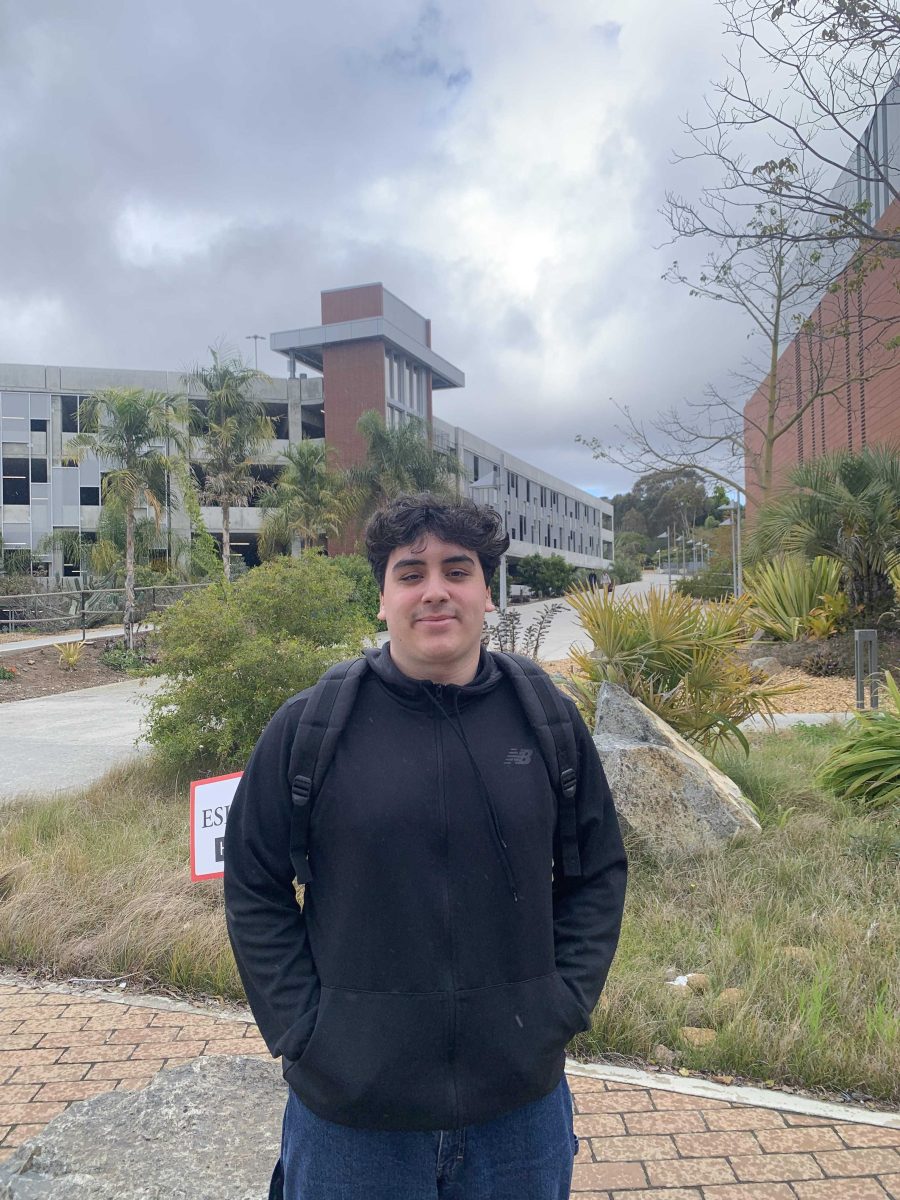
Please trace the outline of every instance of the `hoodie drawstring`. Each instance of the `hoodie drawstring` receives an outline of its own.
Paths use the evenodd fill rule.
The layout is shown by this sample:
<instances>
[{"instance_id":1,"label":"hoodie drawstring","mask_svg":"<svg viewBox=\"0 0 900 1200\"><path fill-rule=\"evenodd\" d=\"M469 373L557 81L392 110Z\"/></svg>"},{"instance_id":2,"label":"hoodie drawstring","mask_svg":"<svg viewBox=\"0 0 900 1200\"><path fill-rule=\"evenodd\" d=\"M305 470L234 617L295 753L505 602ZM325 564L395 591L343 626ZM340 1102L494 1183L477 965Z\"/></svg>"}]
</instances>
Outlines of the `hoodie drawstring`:
<instances>
[{"instance_id":1,"label":"hoodie drawstring","mask_svg":"<svg viewBox=\"0 0 900 1200\"><path fill-rule=\"evenodd\" d=\"M470 761L490 817L491 827L496 849L501 861L514 901L518 902L518 894L514 875L507 851L508 847L503 835L497 812L489 790L466 738L462 725L459 710L459 701L456 695L454 704L456 723L430 688L426 684L423 689L437 710L447 721L449 726L459 739L463 746Z\"/></svg>"}]
</instances>

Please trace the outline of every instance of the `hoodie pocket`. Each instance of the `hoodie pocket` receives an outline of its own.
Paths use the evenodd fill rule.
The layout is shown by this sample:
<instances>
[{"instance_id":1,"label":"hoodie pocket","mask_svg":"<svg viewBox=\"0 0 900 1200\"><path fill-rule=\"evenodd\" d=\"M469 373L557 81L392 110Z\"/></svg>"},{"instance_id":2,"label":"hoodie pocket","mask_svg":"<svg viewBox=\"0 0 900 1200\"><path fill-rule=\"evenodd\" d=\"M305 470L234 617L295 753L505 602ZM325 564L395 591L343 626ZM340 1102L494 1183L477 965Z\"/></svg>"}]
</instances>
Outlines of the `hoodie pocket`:
<instances>
[{"instance_id":1,"label":"hoodie pocket","mask_svg":"<svg viewBox=\"0 0 900 1200\"><path fill-rule=\"evenodd\" d=\"M300 1058L286 1067L285 1077L302 1101L317 1115L338 1123L361 1128L394 1129L430 1129L446 1127L452 1107L448 1066L449 1000L447 993L397 993L360 991L322 986L316 1023L311 1036Z\"/></svg>"},{"instance_id":2,"label":"hoodie pocket","mask_svg":"<svg viewBox=\"0 0 900 1200\"><path fill-rule=\"evenodd\" d=\"M465 1124L485 1119L483 1114L497 1110L498 1095L512 1108L526 1104L548 1093L557 1084L563 1066L566 1045L575 1033L585 1028L585 1019L573 996L556 971L530 980L458 992L457 1061L459 1066L461 1115Z\"/></svg>"}]
</instances>

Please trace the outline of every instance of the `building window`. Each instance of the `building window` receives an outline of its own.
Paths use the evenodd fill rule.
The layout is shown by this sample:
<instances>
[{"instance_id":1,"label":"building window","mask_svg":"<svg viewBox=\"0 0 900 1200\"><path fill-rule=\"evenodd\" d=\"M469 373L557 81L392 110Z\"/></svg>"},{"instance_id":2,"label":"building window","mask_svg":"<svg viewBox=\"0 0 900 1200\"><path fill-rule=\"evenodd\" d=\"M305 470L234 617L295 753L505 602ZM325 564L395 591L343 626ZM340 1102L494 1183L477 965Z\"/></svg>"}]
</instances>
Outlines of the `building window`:
<instances>
[{"instance_id":1,"label":"building window","mask_svg":"<svg viewBox=\"0 0 900 1200\"><path fill-rule=\"evenodd\" d=\"M99 487L80 487L80 506L95 507L100 505L100 491Z\"/></svg>"},{"instance_id":2,"label":"building window","mask_svg":"<svg viewBox=\"0 0 900 1200\"><path fill-rule=\"evenodd\" d=\"M31 479L32 483L48 483L48 464L46 459L40 458L35 458L31 460Z\"/></svg>"},{"instance_id":3,"label":"building window","mask_svg":"<svg viewBox=\"0 0 900 1200\"><path fill-rule=\"evenodd\" d=\"M547 491L546 487L542 486L540 488L540 504L543 510L547 507Z\"/></svg>"},{"instance_id":4,"label":"building window","mask_svg":"<svg viewBox=\"0 0 900 1200\"><path fill-rule=\"evenodd\" d=\"M30 430L33 432L47 432L48 423L46 419L42 419L32 418L30 421Z\"/></svg>"},{"instance_id":5,"label":"building window","mask_svg":"<svg viewBox=\"0 0 900 1200\"><path fill-rule=\"evenodd\" d=\"M526 480L526 502L530 504L531 498L531 482L528 480Z\"/></svg>"},{"instance_id":6,"label":"building window","mask_svg":"<svg viewBox=\"0 0 900 1200\"><path fill-rule=\"evenodd\" d=\"M613 555L613 543L608 541L602 541L602 557L612 560Z\"/></svg>"},{"instance_id":7,"label":"building window","mask_svg":"<svg viewBox=\"0 0 900 1200\"><path fill-rule=\"evenodd\" d=\"M288 405L273 405L268 407L268 415L272 423L273 433L274 438L280 440L289 440L289 426Z\"/></svg>"},{"instance_id":8,"label":"building window","mask_svg":"<svg viewBox=\"0 0 900 1200\"><path fill-rule=\"evenodd\" d=\"M30 492L28 474L28 459L22 458L3 457L2 462L3 504L8 505L28 505L30 501Z\"/></svg>"},{"instance_id":9,"label":"building window","mask_svg":"<svg viewBox=\"0 0 900 1200\"><path fill-rule=\"evenodd\" d=\"M519 540L525 541L527 532L526 523L526 517L523 515L519 515Z\"/></svg>"},{"instance_id":10,"label":"building window","mask_svg":"<svg viewBox=\"0 0 900 1200\"><path fill-rule=\"evenodd\" d=\"M78 433L78 397L74 395L63 395L61 398L61 424L62 432L67 433Z\"/></svg>"},{"instance_id":11,"label":"building window","mask_svg":"<svg viewBox=\"0 0 900 1200\"><path fill-rule=\"evenodd\" d=\"M602 528L608 530L612 530L612 516L605 512L602 515Z\"/></svg>"}]
</instances>

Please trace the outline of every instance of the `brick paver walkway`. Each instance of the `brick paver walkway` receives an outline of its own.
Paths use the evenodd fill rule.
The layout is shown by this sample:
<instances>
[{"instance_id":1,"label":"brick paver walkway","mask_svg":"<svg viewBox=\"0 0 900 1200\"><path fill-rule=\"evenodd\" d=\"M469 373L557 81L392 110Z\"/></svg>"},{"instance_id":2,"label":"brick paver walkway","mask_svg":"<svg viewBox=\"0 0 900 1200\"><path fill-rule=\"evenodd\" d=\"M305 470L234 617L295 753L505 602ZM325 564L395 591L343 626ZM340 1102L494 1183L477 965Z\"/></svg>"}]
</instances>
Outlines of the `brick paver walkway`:
<instances>
[{"instance_id":1,"label":"brick paver walkway","mask_svg":"<svg viewBox=\"0 0 900 1200\"><path fill-rule=\"evenodd\" d=\"M900 1200L900 1129L796 1114L573 1074L568 1075L576 1106L575 1128L581 1142L574 1173L573 1194L579 1200ZM267 1053L253 1023L231 1017L199 1014L138 997L123 1003L118 996L87 996L54 988L0 983L0 1157L8 1157L16 1147L69 1105L113 1089L139 1089L158 1071L204 1054Z\"/></svg>"}]
</instances>

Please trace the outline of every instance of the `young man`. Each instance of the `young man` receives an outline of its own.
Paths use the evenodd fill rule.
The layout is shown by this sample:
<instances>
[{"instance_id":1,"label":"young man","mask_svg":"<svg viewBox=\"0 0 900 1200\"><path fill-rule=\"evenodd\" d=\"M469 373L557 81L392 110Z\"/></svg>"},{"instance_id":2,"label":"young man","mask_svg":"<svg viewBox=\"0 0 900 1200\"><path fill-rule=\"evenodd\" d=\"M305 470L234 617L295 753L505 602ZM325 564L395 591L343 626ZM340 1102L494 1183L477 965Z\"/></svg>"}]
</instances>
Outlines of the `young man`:
<instances>
[{"instance_id":1,"label":"young man","mask_svg":"<svg viewBox=\"0 0 900 1200\"><path fill-rule=\"evenodd\" d=\"M297 724L309 691L283 704L258 742L230 810L225 843L225 896L230 937L254 1016L272 1054L281 1056L290 1090L272 1195L301 1200L566 1200L576 1150L571 1103L563 1072L566 1043L587 1028L617 947L627 868L616 815L592 739L571 702L565 701L577 741L577 837L581 874L563 872L556 796L532 726L510 679L480 645L484 614L492 609L489 583L508 541L496 513L465 500L448 504L427 496L398 498L371 520L365 538L391 640L382 650L371 650L356 698L311 809L303 909L295 901L290 845Z\"/></svg>"}]
</instances>

